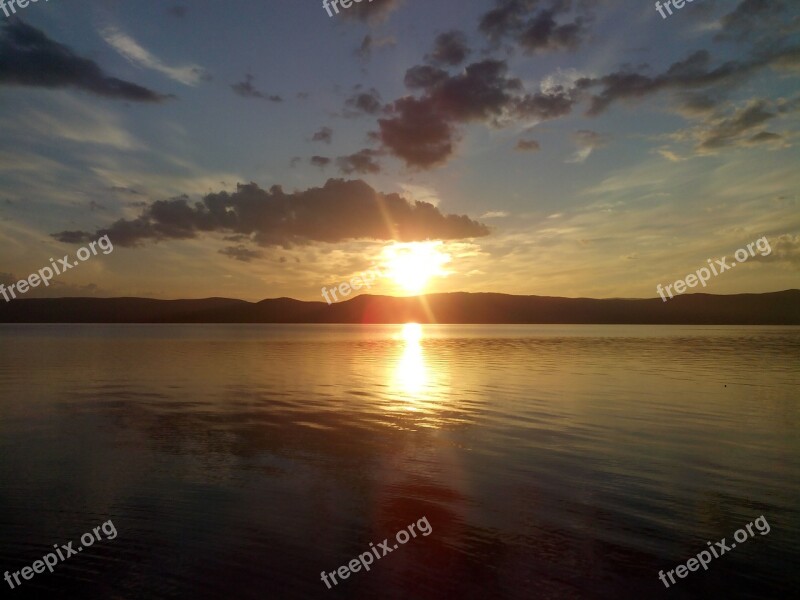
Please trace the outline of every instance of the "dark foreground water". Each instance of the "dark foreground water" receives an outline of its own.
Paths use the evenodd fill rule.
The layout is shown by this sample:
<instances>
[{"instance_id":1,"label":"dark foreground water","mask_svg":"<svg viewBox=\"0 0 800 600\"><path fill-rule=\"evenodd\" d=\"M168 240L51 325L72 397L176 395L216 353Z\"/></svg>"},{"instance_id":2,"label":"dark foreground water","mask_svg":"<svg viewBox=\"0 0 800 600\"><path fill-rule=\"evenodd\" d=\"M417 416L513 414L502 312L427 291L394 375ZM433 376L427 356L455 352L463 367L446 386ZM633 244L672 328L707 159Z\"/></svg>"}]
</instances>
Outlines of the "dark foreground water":
<instances>
[{"instance_id":1,"label":"dark foreground water","mask_svg":"<svg viewBox=\"0 0 800 600\"><path fill-rule=\"evenodd\" d=\"M70 540L76 550L82 535L111 520L117 537L100 530L94 544L12 589L1 580L2 597L106 599L211 598L506 599L541 598L788 598L800 591L800 328L760 327L498 326L272 326L0 325L0 573L17 572ZM771 530L752 537L666 589L658 577L701 552L762 515ZM387 539L391 553L328 589L321 578ZM396 531L417 523L417 536L394 549Z\"/></svg>"}]
</instances>

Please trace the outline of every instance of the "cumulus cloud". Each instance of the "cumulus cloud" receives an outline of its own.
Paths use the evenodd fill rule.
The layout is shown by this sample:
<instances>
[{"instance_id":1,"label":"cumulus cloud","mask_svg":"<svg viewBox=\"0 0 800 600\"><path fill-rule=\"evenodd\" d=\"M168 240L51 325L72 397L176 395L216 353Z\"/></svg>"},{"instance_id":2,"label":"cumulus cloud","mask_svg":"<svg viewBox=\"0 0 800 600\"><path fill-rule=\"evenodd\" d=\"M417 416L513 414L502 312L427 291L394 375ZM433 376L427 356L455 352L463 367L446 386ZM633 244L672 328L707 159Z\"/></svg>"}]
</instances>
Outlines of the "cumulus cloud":
<instances>
[{"instance_id":1,"label":"cumulus cloud","mask_svg":"<svg viewBox=\"0 0 800 600\"><path fill-rule=\"evenodd\" d=\"M575 50L586 36L587 26L593 17L591 10L595 3L589 0L573 4L568 0L553 0L549 2L537 0L497 0L494 8L483 15L479 24L479 30L492 42L496 44L506 39L514 40L526 53L561 50Z\"/></svg>"},{"instance_id":2,"label":"cumulus cloud","mask_svg":"<svg viewBox=\"0 0 800 600\"><path fill-rule=\"evenodd\" d=\"M324 126L314 133L312 137L312 141L316 141L323 142L330 144L332 140L333 131L330 127Z\"/></svg>"},{"instance_id":3,"label":"cumulus cloud","mask_svg":"<svg viewBox=\"0 0 800 600\"><path fill-rule=\"evenodd\" d=\"M188 65L176 67L168 65L143 47L130 36L115 27L106 27L100 33L104 40L115 49L132 64L159 72L173 80L189 86L196 86L200 81L209 79L208 73L201 67L196 65Z\"/></svg>"},{"instance_id":4,"label":"cumulus cloud","mask_svg":"<svg viewBox=\"0 0 800 600\"><path fill-rule=\"evenodd\" d=\"M381 172L381 166L375 159L380 153L370 149L363 149L353 154L337 158L337 164L340 170L344 174L374 174Z\"/></svg>"},{"instance_id":5,"label":"cumulus cloud","mask_svg":"<svg viewBox=\"0 0 800 600\"><path fill-rule=\"evenodd\" d=\"M554 93L525 94L519 79L508 76L506 61L487 59L466 66L461 72L453 75L431 66L414 67L406 72L406 82L409 87L425 89L420 99L409 96L396 101L391 105L388 118L379 119L379 139L388 150L412 167L429 168L442 164L452 155L457 138L459 125L474 122L481 122L498 127L514 117L537 122L569 114L580 95L572 90L566 91L560 86L554 87Z\"/></svg>"},{"instance_id":6,"label":"cumulus cloud","mask_svg":"<svg viewBox=\"0 0 800 600\"><path fill-rule=\"evenodd\" d=\"M238 185L234 193L223 192L207 194L200 202L191 203L186 196L153 202L136 219L121 219L96 232L65 231L53 234L54 239L69 243L82 243L107 234L117 246L133 247L149 241L193 239L203 235L245 235L257 245L289 247L317 242L337 242L360 239L393 240L406 242L433 239L451 240L485 236L490 233L486 226L463 215L443 214L430 203L408 200L397 194L385 194L378 192L361 180L329 179L323 187L287 193L277 184L266 191L254 183Z\"/></svg>"},{"instance_id":7,"label":"cumulus cloud","mask_svg":"<svg viewBox=\"0 0 800 600\"><path fill-rule=\"evenodd\" d=\"M452 30L438 35L434 42L434 48L432 52L425 57L427 61L436 64L456 66L462 63L469 55L471 51L467 44L467 38L465 34L458 30Z\"/></svg>"},{"instance_id":8,"label":"cumulus cloud","mask_svg":"<svg viewBox=\"0 0 800 600\"><path fill-rule=\"evenodd\" d=\"M345 101L346 108L344 112L345 116L352 117L362 115L377 115L383 110L383 106L379 93L376 89L372 88L366 91L357 91Z\"/></svg>"},{"instance_id":9,"label":"cumulus cloud","mask_svg":"<svg viewBox=\"0 0 800 600\"><path fill-rule=\"evenodd\" d=\"M40 30L26 24L20 18L4 22L0 39L0 85L10 85L51 88L76 88L99 96L135 102L161 102L174 96L160 94L142 86L109 76L93 61L78 56L66 46L52 40Z\"/></svg>"},{"instance_id":10,"label":"cumulus cloud","mask_svg":"<svg viewBox=\"0 0 800 600\"><path fill-rule=\"evenodd\" d=\"M230 85L231 89L239 96L247 98L255 98L267 100L274 102L282 102L283 100L281 96L277 95L268 95L260 91L253 85L254 77L250 74L246 74L244 81Z\"/></svg>"},{"instance_id":11,"label":"cumulus cloud","mask_svg":"<svg viewBox=\"0 0 800 600\"><path fill-rule=\"evenodd\" d=\"M327 157L318 155L313 155L309 160L312 165L317 167L324 168L331 162L331 159Z\"/></svg>"}]
</instances>

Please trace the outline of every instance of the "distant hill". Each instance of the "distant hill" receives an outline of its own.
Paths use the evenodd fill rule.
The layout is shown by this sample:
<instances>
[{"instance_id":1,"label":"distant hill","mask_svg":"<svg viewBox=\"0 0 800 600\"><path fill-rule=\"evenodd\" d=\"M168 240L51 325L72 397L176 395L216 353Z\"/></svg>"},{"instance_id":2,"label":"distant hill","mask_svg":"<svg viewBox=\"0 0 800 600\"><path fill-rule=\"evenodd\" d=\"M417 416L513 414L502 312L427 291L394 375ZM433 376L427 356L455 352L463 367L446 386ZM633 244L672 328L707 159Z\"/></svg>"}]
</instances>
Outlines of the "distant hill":
<instances>
[{"instance_id":1,"label":"distant hill","mask_svg":"<svg viewBox=\"0 0 800 600\"><path fill-rule=\"evenodd\" d=\"M270 299L255 303L233 299L161 300L137 298L88 298L20 299L9 302L0 301L0 322L11 323L402 323L411 321L420 323L487 324L744 324L752 325L783 324L800 325L800 290L794 289L774 293L725 295L691 294L679 296L665 303L660 299L599 299L509 295L493 293L450 293L401 298L384 296L361 295L341 303L307 302L286 298Z\"/></svg>"}]
</instances>

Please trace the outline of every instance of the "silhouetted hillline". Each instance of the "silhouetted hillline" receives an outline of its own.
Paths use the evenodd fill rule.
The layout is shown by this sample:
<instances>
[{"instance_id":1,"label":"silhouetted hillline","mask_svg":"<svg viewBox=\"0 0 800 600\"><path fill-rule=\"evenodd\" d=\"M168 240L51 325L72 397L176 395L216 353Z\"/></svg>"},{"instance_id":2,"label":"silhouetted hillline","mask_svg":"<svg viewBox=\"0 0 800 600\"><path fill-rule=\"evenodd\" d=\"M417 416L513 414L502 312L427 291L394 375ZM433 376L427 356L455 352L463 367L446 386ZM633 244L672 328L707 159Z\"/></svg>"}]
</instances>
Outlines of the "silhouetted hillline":
<instances>
[{"instance_id":1,"label":"silhouetted hillline","mask_svg":"<svg viewBox=\"0 0 800 600\"><path fill-rule=\"evenodd\" d=\"M190 300L159 300L135 298L87 298L23 299L0 303L0 322L129 323L403 323L407 321L469 324L475 323L632 324L785 324L800 325L800 289L762 294L715 295L697 294L679 296L665 303L660 299L601 299L519 296L491 293L453 293L404 298L362 295L341 303L307 302L286 298L264 300L257 303L221 298Z\"/></svg>"}]
</instances>

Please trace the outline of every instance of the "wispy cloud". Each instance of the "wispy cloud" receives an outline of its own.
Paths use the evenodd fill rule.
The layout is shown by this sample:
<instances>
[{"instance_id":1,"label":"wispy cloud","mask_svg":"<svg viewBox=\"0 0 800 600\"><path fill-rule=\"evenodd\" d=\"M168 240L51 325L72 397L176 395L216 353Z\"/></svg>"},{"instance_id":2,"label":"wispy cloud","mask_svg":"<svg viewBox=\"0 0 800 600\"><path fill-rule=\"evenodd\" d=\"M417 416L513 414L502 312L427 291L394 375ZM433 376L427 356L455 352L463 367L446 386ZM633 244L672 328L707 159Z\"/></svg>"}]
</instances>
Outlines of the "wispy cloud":
<instances>
[{"instance_id":1,"label":"wispy cloud","mask_svg":"<svg viewBox=\"0 0 800 600\"><path fill-rule=\"evenodd\" d=\"M100 33L104 40L119 52L125 58L137 66L154 70L184 85L194 86L209 78L208 74L204 68L193 64L182 66L170 66L144 48L134 39L117 28L110 26L103 29Z\"/></svg>"}]
</instances>

